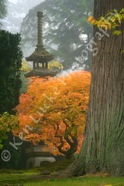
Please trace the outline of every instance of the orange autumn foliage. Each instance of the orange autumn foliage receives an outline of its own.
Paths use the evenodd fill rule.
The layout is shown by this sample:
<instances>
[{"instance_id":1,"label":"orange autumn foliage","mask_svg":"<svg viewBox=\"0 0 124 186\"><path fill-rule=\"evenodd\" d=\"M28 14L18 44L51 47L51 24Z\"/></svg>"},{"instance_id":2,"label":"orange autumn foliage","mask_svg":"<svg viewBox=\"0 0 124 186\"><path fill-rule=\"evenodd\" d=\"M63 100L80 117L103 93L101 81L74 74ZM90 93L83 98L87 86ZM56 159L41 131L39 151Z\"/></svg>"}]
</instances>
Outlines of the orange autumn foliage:
<instances>
[{"instance_id":1,"label":"orange autumn foliage","mask_svg":"<svg viewBox=\"0 0 124 186\"><path fill-rule=\"evenodd\" d=\"M79 151L81 147L83 133L85 125L87 105L88 105L89 92L90 82L90 72L79 71L71 73L67 76L60 77L48 78L44 79L36 77L32 78L32 82L29 86L27 92L20 96L20 102L16 109L17 109L17 113L19 121L19 125L20 129L18 131L14 131L16 135L21 134L21 138L28 141L32 141L34 143L42 141L49 147L50 152L56 155L59 154L64 154L67 158L74 153Z\"/></svg>"}]
</instances>

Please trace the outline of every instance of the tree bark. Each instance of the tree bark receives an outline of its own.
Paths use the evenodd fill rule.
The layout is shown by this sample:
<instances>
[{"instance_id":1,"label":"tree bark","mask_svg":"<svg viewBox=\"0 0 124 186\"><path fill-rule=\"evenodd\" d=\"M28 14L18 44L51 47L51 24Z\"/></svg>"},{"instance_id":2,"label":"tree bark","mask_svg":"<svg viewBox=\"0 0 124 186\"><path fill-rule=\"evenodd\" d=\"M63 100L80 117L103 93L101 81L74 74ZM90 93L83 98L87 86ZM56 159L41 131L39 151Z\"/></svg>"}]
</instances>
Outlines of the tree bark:
<instances>
[{"instance_id":1,"label":"tree bark","mask_svg":"<svg viewBox=\"0 0 124 186\"><path fill-rule=\"evenodd\" d=\"M98 171L101 172L105 171L109 172L113 175L117 175L121 176L124 175L124 114L124 83L123 85L124 75L123 67L124 65L124 53L122 53L124 45L124 33L119 36L114 36L109 32L109 39L106 35L100 40L96 40L95 36L97 29L94 29L94 37L97 44L97 48L99 51L97 55L93 57L92 74L89 105L86 125L85 132L85 137L79 157L62 175L71 176L79 176L88 173L94 173ZM124 0L95 0L94 13L95 18L105 15L109 10L113 10L115 9L119 11L124 5ZM123 23L121 29L124 29Z\"/></svg>"}]
</instances>

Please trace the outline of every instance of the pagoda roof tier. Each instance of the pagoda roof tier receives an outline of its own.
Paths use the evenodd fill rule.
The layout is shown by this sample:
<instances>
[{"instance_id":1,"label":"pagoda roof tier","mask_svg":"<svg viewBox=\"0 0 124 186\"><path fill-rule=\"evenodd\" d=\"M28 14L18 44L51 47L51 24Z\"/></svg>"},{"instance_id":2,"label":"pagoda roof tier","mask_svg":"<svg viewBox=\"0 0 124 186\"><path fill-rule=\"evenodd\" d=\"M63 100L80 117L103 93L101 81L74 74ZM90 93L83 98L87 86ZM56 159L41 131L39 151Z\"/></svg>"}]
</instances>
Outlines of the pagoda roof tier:
<instances>
[{"instance_id":1,"label":"pagoda roof tier","mask_svg":"<svg viewBox=\"0 0 124 186\"><path fill-rule=\"evenodd\" d=\"M39 48L36 48L34 52L28 57L26 57L26 58L27 61L31 61L41 63L48 62L54 59L54 56L48 52L45 48L41 47L37 47Z\"/></svg>"}]
</instances>

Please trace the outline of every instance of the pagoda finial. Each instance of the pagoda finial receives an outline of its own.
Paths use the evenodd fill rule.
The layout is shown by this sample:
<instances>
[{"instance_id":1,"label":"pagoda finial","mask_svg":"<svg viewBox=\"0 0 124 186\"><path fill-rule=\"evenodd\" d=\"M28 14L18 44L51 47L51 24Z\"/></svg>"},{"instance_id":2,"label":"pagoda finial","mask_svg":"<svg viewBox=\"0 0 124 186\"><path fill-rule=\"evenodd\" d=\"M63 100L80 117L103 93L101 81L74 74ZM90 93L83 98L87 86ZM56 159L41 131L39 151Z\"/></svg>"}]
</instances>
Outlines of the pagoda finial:
<instances>
[{"instance_id":1,"label":"pagoda finial","mask_svg":"<svg viewBox=\"0 0 124 186\"><path fill-rule=\"evenodd\" d=\"M43 41L42 28L42 24L43 12L42 11L38 11L37 13L38 21L38 31L37 35L38 43L37 47L39 48L43 48Z\"/></svg>"}]
</instances>

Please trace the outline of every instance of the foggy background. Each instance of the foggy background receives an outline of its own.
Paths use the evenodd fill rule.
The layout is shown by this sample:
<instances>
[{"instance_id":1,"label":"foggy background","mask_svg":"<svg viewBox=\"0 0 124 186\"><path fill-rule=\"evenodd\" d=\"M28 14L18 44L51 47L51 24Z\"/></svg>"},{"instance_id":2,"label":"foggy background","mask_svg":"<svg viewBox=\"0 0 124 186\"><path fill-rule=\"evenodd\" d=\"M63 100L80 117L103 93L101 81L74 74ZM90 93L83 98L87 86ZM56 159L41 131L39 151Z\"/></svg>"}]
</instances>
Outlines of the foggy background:
<instances>
[{"instance_id":1,"label":"foggy background","mask_svg":"<svg viewBox=\"0 0 124 186\"><path fill-rule=\"evenodd\" d=\"M21 48L23 52L23 56L26 57L30 55L35 50L37 43L37 11L43 11L43 40L45 48L51 53L55 56L55 60L59 61L64 65L64 69L69 69L76 66L78 68L79 66L87 70L91 70L91 66L92 56L90 51L86 51L87 55L84 60L83 52L81 51L86 50L86 46L92 37L92 25L87 22L88 15L92 15L93 7L93 0L81 0L77 1L73 0L65 0L61 1L49 0L8 0L7 5L7 15L2 21L2 29L14 33L20 32L22 40L21 41Z\"/></svg>"},{"instance_id":2,"label":"foggy background","mask_svg":"<svg viewBox=\"0 0 124 186\"><path fill-rule=\"evenodd\" d=\"M2 29L7 30L13 33L21 32L20 31L21 23L23 20L23 19L31 8L44 1L45 0L8 0L7 7L7 15L3 21L2 19L2 25L3 23Z\"/></svg>"}]
</instances>

